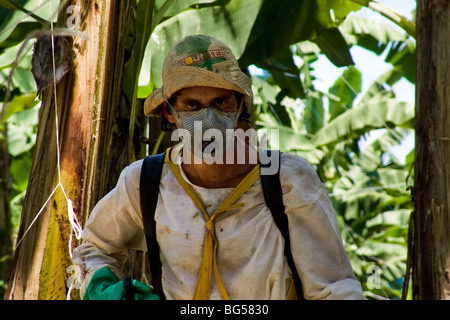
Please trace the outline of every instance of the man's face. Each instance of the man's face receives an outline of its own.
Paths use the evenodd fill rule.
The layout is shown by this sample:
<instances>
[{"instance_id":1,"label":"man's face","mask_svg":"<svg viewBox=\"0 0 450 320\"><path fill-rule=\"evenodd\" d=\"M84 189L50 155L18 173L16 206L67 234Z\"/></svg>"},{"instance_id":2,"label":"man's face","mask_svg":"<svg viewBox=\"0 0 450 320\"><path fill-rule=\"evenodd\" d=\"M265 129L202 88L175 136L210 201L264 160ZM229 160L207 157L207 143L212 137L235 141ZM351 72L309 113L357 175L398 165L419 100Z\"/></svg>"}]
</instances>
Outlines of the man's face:
<instances>
[{"instance_id":1,"label":"man's face","mask_svg":"<svg viewBox=\"0 0 450 320\"><path fill-rule=\"evenodd\" d=\"M234 137L234 130L237 126L239 114L238 100L237 95L234 91L218 88L197 86L183 89L179 91L171 97L170 101L166 101L166 106L163 106L163 112L168 121L176 124L177 129L174 133L183 140L185 147L200 158L204 153L210 155L217 155L225 153L228 148L233 145Z\"/></svg>"}]
</instances>

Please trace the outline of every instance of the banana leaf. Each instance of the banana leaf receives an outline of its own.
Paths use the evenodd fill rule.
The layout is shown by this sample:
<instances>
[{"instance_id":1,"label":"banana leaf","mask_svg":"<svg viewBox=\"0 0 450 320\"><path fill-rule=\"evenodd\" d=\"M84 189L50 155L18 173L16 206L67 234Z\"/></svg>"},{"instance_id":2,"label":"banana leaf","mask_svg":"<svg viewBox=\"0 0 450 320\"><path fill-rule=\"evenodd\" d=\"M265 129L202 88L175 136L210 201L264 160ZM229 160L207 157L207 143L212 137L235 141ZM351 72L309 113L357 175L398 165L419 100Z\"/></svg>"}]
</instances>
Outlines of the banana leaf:
<instances>
[{"instance_id":1,"label":"banana leaf","mask_svg":"<svg viewBox=\"0 0 450 320\"><path fill-rule=\"evenodd\" d=\"M415 40L410 38L408 34L402 33L391 27L382 23L375 23L369 19L365 19L360 17L348 16L344 22L338 27L349 45L357 45L375 53L379 55L388 49L385 61L393 65L394 69L405 77L410 83L415 83Z\"/></svg>"},{"instance_id":2,"label":"banana leaf","mask_svg":"<svg viewBox=\"0 0 450 320\"><path fill-rule=\"evenodd\" d=\"M21 1L22 3L18 1L6 0L0 0L0 7L2 7L2 9L11 10L21 11L32 18L43 26L47 28L49 26L49 22L37 15L35 11L41 7L42 7L41 3L42 1L38 3L35 2L37 1ZM24 4L28 3L30 2L35 5L38 4L38 6L34 8L36 10L31 11L25 8Z\"/></svg>"},{"instance_id":3,"label":"banana leaf","mask_svg":"<svg viewBox=\"0 0 450 320\"><path fill-rule=\"evenodd\" d=\"M42 28L41 24L37 22L22 22L17 25L9 34L3 34L1 38L5 38L0 43L0 52L6 49L14 46L20 43L24 40L24 37L34 31ZM7 35L7 37L4 36Z\"/></svg>"},{"instance_id":4,"label":"banana leaf","mask_svg":"<svg viewBox=\"0 0 450 320\"><path fill-rule=\"evenodd\" d=\"M357 95L361 92L362 82L361 72L357 69L353 67L350 67L343 72L342 76L337 79L331 88L329 88L329 93L339 98L339 101L334 101L333 99L329 99L329 106L330 120L335 118L347 110L351 109L354 101Z\"/></svg>"},{"instance_id":5,"label":"banana leaf","mask_svg":"<svg viewBox=\"0 0 450 320\"><path fill-rule=\"evenodd\" d=\"M362 5L346 0L333 1L327 0L318 0L314 1L306 0L283 0L279 1L265 1L252 28L247 44L246 50L240 59L241 65L247 65L264 60L267 57L273 56L288 45L302 41L315 39L328 30L337 27L351 11L355 11L360 9ZM339 43L339 50L346 49L348 55L348 50L341 40Z\"/></svg>"},{"instance_id":6,"label":"banana leaf","mask_svg":"<svg viewBox=\"0 0 450 320\"><path fill-rule=\"evenodd\" d=\"M355 138L374 129L381 128L389 128L397 126L409 128L413 128L412 122L414 118L414 105L409 103L390 98L376 96L368 102L361 104L358 107L348 110L337 117L326 125L316 133L313 139L314 143L317 147L331 144L344 139Z\"/></svg>"},{"instance_id":7,"label":"banana leaf","mask_svg":"<svg viewBox=\"0 0 450 320\"><path fill-rule=\"evenodd\" d=\"M177 0L172 3L164 12L163 17L171 17L189 8L194 8L198 9L199 7L204 6L210 5L210 6L214 5L219 1L215 0ZM166 0L155 0L155 6L157 12L166 5L168 1Z\"/></svg>"}]
</instances>

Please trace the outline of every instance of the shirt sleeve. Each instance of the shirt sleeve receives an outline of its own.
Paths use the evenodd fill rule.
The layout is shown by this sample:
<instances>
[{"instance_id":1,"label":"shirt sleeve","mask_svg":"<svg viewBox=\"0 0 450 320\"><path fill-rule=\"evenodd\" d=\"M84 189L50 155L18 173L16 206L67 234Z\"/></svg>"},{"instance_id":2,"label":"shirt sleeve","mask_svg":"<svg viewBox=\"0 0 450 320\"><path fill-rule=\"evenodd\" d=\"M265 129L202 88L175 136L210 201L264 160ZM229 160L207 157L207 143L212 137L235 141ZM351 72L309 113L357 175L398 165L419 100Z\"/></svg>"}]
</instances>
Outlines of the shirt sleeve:
<instances>
[{"instance_id":1,"label":"shirt sleeve","mask_svg":"<svg viewBox=\"0 0 450 320\"><path fill-rule=\"evenodd\" d=\"M82 244L74 250L72 261L76 265L81 269L81 284L80 293L82 297L93 274L98 270L104 267L107 267L117 274L119 278L123 277L122 270L124 262L127 258L129 249L140 250L146 250L146 245L140 208L139 185L142 160L135 162L123 170L114 189L112 190L96 204L87 222L82 234Z\"/></svg>"},{"instance_id":2,"label":"shirt sleeve","mask_svg":"<svg viewBox=\"0 0 450 320\"><path fill-rule=\"evenodd\" d=\"M283 197L288 217L291 242L291 249L298 272L301 279L305 298L310 299L328 299L332 300L345 299L363 299L361 285L356 279L342 242L335 212L330 199L323 185L312 166L304 159L298 156L287 154L282 154L281 162L280 177L283 190Z\"/></svg>"}]
</instances>

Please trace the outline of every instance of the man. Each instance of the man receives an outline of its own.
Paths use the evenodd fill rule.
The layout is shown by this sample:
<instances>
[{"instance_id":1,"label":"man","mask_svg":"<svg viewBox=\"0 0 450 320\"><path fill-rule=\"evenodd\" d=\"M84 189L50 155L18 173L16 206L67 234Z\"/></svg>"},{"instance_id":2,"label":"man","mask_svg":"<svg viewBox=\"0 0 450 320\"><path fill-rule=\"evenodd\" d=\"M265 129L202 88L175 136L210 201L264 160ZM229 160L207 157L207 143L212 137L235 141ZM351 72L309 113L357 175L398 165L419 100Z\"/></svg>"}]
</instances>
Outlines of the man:
<instances>
[{"instance_id":1,"label":"man","mask_svg":"<svg viewBox=\"0 0 450 320\"><path fill-rule=\"evenodd\" d=\"M231 50L223 43L211 37L197 35L186 37L175 45L168 54L163 66L163 87L153 92L146 100L144 110L147 116L161 116L166 123L174 125L182 139L182 143L167 151L160 182L160 188L155 215L157 238L162 266L162 285L166 299L284 299L295 298L292 275L284 253L284 240L266 204L261 185L258 153L244 137L228 134L242 125L251 101L252 93L250 79L241 71ZM272 159L279 171L286 214L288 218L291 249L297 271L301 279L305 299L362 299L361 286L356 280L342 244L333 207L325 189L310 164L298 156L282 153L280 163ZM75 250L73 261L79 264L85 275L82 290L88 298L123 298L122 269L128 249L146 250L139 193L139 183L142 164L141 159L124 169L115 188L96 205L83 232L84 243ZM145 284L137 283L140 298L154 298Z\"/></svg>"}]
</instances>

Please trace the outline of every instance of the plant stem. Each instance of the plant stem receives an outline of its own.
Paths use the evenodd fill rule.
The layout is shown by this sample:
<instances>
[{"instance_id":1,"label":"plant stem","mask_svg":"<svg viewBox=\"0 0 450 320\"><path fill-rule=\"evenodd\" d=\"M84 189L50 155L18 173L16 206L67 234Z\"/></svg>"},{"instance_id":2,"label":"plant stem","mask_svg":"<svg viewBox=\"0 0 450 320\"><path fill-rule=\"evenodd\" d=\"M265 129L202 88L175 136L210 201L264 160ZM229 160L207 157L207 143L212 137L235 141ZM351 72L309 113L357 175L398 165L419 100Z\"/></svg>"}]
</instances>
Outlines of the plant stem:
<instances>
[{"instance_id":1,"label":"plant stem","mask_svg":"<svg viewBox=\"0 0 450 320\"><path fill-rule=\"evenodd\" d=\"M409 20L391 9L375 1L359 0L350 0L353 2L367 7L372 10L377 12L382 15L396 24L404 30L411 36L415 39L415 31L416 27L414 22Z\"/></svg>"}]
</instances>

